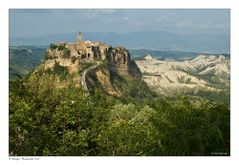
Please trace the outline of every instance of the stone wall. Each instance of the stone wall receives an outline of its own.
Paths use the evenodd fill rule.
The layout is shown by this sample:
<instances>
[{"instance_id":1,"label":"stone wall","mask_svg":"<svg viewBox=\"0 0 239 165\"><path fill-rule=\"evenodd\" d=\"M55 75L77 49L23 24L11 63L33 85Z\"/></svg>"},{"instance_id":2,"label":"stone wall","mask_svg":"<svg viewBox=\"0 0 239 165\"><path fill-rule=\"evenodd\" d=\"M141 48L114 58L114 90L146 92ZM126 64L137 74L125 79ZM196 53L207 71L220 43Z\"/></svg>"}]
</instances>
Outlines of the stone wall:
<instances>
[{"instance_id":1,"label":"stone wall","mask_svg":"<svg viewBox=\"0 0 239 165\"><path fill-rule=\"evenodd\" d=\"M72 51L76 51L76 44L74 43L68 43L67 45L66 43L66 48L67 48Z\"/></svg>"}]
</instances>

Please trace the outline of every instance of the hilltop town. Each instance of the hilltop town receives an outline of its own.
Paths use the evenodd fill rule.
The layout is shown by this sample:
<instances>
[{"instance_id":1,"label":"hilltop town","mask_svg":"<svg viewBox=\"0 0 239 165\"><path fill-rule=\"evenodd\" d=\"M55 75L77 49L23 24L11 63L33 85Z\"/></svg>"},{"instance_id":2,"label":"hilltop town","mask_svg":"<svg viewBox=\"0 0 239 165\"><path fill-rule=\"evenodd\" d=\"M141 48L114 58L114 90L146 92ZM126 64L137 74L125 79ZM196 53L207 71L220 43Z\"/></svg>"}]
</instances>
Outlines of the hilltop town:
<instances>
[{"instance_id":1,"label":"hilltop town","mask_svg":"<svg viewBox=\"0 0 239 165\"><path fill-rule=\"evenodd\" d=\"M77 41L76 43L72 43L60 42L53 44L51 44L50 49L47 50L48 54L48 58L57 58L62 57L58 55L63 55L64 58L64 53L68 53L67 54L66 56L75 57L79 59L100 60L104 60L106 51L108 50L110 46L98 41L97 42L87 41L83 41L82 38L82 32L79 32L77 37ZM57 52L55 48L58 48L58 51L64 50L59 54L55 52ZM65 52L68 51L70 52Z\"/></svg>"},{"instance_id":2,"label":"hilltop town","mask_svg":"<svg viewBox=\"0 0 239 165\"><path fill-rule=\"evenodd\" d=\"M82 41L83 36L82 32L79 32L77 38L77 42L75 43L58 42L50 45L49 49L47 49L45 59L45 69L52 69L57 62L61 66L68 67L69 71L72 72L77 71L80 67L79 63L86 63L95 62L102 63L106 59L108 60L110 69L113 71L118 73L122 75L127 75L131 72L136 76L140 76L139 70L133 61L131 61L130 56L128 50L122 47L113 47L102 42L98 41L95 42L91 41Z\"/></svg>"}]
</instances>

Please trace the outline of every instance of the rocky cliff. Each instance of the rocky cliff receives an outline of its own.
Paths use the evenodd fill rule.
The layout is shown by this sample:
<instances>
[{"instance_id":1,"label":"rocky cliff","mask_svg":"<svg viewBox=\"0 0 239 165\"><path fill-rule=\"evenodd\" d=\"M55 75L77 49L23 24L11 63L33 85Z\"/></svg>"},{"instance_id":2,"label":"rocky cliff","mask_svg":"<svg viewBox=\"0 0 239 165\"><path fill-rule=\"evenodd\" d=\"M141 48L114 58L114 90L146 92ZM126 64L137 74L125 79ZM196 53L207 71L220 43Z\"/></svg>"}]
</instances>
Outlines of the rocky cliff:
<instances>
[{"instance_id":1,"label":"rocky cliff","mask_svg":"<svg viewBox=\"0 0 239 165\"><path fill-rule=\"evenodd\" d=\"M130 54L128 50L122 47L117 47L115 48L110 48L107 53L107 56L106 56L109 62L110 69L111 71L116 72L121 75L129 75L137 77L140 77L141 74L139 69L135 63L135 62L130 59Z\"/></svg>"},{"instance_id":2,"label":"rocky cliff","mask_svg":"<svg viewBox=\"0 0 239 165\"><path fill-rule=\"evenodd\" d=\"M112 47L101 42L82 41L78 39L77 43L59 43L51 44L49 49L47 49L45 59L45 69L52 69L57 62L61 66L66 67L72 73L77 70L81 69L80 64L85 63L92 63L97 62L101 63L105 60L109 61L108 62L110 71L115 72L121 75L127 75L135 77L140 77L140 71L136 64L130 58L130 54L128 50L122 47Z\"/></svg>"},{"instance_id":3,"label":"rocky cliff","mask_svg":"<svg viewBox=\"0 0 239 165\"><path fill-rule=\"evenodd\" d=\"M86 88L83 88L88 90L87 84L91 84L92 88L98 87L102 89L106 94L117 96L121 96L122 94L120 87L121 84L115 85L113 81L115 77L124 77L128 79L138 79L141 75L140 71L135 62L131 60L129 51L122 47L113 47L101 42L82 41L81 38L83 38L79 36L76 43L55 43L50 45L45 54L45 59L44 63L41 67L47 72L53 74L57 73L58 77L64 77L50 81L54 81L58 82L58 87L64 87L67 83L65 82L73 82L75 86L82 86ZM60 83L60 79L64 80L62 84Z\"/></svg>"}]
</instances>

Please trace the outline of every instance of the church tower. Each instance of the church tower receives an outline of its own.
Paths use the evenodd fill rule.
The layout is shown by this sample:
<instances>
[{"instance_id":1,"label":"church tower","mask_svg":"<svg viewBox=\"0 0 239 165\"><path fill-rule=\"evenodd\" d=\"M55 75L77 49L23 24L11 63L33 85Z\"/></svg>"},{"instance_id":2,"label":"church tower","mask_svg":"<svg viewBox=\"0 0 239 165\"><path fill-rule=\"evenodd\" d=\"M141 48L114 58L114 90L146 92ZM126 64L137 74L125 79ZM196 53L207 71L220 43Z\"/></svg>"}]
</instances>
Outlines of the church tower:
<instances>
[{"instance_id":1,"label":"church tower","mask_svg":"<svg viewBox=\"0 0 239 165\"><path fill-rule=\"evenodd\" d=\"M81 43L82 39L82 32L79 32L77 38L77 43Z\"/></svg>"}]
</instances>

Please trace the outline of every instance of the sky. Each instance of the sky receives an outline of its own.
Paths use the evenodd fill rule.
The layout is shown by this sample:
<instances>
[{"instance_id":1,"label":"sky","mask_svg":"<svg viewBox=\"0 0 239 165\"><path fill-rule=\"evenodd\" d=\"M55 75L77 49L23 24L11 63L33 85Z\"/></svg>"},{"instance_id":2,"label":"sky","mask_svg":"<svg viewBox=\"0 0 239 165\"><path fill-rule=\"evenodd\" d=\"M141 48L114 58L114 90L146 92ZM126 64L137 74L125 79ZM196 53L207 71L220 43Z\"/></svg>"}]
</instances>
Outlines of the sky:
<instances>
[{"instance_id":1,"label":"sky","mask_svg":"<svg viewBox=\"0 0 239 165\"><path fill-rule=\"evenodd\" d=\"M124 33L140 31L165 31L180 34L195 34L206 33L211 34L215 33L222 34L230 33L230 10L226 9L127 9L129 10L123 9L81 9L9 9L9 29L10 37L34 37L51 34L56 34L69 33L78 31L89 32L101 32L106 33L111 32Z\"/></svg>"}]
</instances>

